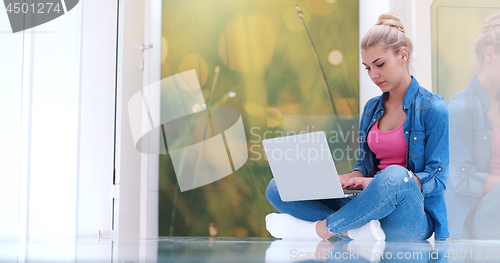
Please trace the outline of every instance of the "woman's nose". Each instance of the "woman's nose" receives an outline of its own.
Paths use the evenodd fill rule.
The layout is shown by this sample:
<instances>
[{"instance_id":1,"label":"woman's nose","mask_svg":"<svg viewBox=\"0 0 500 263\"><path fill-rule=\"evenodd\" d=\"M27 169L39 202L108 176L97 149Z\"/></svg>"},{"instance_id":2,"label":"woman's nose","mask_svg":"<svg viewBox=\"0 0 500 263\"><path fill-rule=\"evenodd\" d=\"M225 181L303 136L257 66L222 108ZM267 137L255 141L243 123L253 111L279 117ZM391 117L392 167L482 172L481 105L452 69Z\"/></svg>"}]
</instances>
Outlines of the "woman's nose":
<instances>
[{"instance_id":1,"label":"woman's nose","mask_svg":"<svg viewBox=\"0 0 500 263\"><path fill-rule=\"evenodd\" d=\"M370 70L369 74L371 79L373 80L377 80L379 77L378 71L375 69L371 69L373 70Z\"/></svg>"}]
</instances>

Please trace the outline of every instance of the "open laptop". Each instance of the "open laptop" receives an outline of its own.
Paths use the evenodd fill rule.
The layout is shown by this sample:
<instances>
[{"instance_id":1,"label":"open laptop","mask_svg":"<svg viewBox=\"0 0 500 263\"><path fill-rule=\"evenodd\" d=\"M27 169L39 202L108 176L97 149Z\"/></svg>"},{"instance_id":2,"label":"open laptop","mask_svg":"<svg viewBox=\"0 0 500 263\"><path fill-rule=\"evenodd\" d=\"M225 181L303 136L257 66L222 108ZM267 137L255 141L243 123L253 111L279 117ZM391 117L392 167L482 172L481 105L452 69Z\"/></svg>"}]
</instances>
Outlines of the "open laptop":
<instances>
[{"instance_id":1,"label":"open laptop","mask_svg":"<svg viewBox=\"0 0 500 263\"><path fill-rule=\"evenodd\" d=\"M358 195L362 190L345 190L341 186L337 171L324 132L319 130L318 132L300 134L263 140L264 149L282 201L291 201L342 198Z\"/></svg>"}]
</instances>

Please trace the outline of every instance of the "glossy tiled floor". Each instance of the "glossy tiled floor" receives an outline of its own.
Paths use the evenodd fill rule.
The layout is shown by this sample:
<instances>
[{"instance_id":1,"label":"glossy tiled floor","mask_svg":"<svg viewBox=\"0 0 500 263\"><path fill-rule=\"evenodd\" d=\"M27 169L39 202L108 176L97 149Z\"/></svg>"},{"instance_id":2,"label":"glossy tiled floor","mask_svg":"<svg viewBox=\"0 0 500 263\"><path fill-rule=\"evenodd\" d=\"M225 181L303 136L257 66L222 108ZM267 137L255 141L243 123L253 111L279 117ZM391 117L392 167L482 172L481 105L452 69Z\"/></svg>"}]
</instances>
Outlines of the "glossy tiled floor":
<instances>
[{"instance_id":1,"label":"glossy tiled floor","mask_svg":"<svg viewBox=\"0 0 500 263\"><path fill-rule=\"evenodd\" d=\"M278 240L267 238L215 238L193 237L167 237L156 239L112 239L98 240L88 239L66 240L41 240L25 242L7 241L0 241L0 262L149 262L327 262L402 262L500 262L500 241L481 241L453 240L442 242L427 241L423 242L387 242L369 243L334 239L320 242L312 241L296 241Z\"/></svg>"}]
</instances>

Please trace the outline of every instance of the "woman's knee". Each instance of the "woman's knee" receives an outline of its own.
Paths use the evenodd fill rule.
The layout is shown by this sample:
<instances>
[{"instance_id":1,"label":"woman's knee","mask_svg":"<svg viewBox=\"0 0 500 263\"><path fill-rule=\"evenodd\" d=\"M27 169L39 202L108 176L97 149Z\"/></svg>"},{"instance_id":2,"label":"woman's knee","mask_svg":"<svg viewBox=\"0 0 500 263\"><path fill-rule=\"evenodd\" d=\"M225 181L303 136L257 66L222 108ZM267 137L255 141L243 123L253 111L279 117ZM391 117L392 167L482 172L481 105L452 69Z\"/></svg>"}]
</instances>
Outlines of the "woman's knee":
<instances>
[{"instance_id":1,"label":"woman's knee","mask_svg":"<svg viewBox=\"0 0 500 263\"><path fill-rule=\"evenodd\" d=\"M406 168L399 165L388 165L383 171L387 173L392 174L395 176L401 177L401 178L409 176L408 175L408 171Z\"/></svg>"},{"instance_id":2,"label":"woman's knee","mask_svg":"<svg viewBox=\"0 0 500 263\"><path fill-rule=\"evenodd\" d=\"M274 204L277 199L281 200L274 178L272 179L271 179L266 190L266 197L271 204Z\"/></svg>"},{"instance_id":3,"label":"woman's knee","mask_svg":"<svg viewBox=\"0 0 500 263\"><path fill-rule=\"evenodd\" d=\"M409 182L410 180L409 179L413 176L406 168L399 165L390 165L376 175L375 176L374 180L379 182L380 183L388 184L394 186Z\"/></svg>"}]
</instances>

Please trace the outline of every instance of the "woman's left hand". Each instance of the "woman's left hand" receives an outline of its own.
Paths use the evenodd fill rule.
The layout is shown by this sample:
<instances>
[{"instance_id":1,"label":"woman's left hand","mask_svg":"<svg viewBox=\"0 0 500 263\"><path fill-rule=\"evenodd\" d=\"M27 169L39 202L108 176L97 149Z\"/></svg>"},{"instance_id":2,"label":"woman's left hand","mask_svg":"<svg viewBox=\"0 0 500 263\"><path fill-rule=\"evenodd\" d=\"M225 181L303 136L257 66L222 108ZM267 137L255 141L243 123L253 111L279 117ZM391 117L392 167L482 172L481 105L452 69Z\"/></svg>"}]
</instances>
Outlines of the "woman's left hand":
<instances>
[{"instance_id":1,"label":"woman's left hand","mask_svg":"<svg viewBox=\"0 0 500 263\"><path fill-rule=\"evenodd\" d=\"M415 178L418 185L420 189L421 192L422 190L422 186L419 178L415 175L414 178Z\"/></svg>"},{"instance_id":2,"label":"woman's left hand","mask_svg":"<svg viewBox=\"0 0 500 263\"><path fill-rule=\"evenodd\" d=\"M368 184L370 183L373 178L359 177L352 177L346 180L341 180L342 188L347 189L365 189Z\"/></svg>"}]
</instances>

